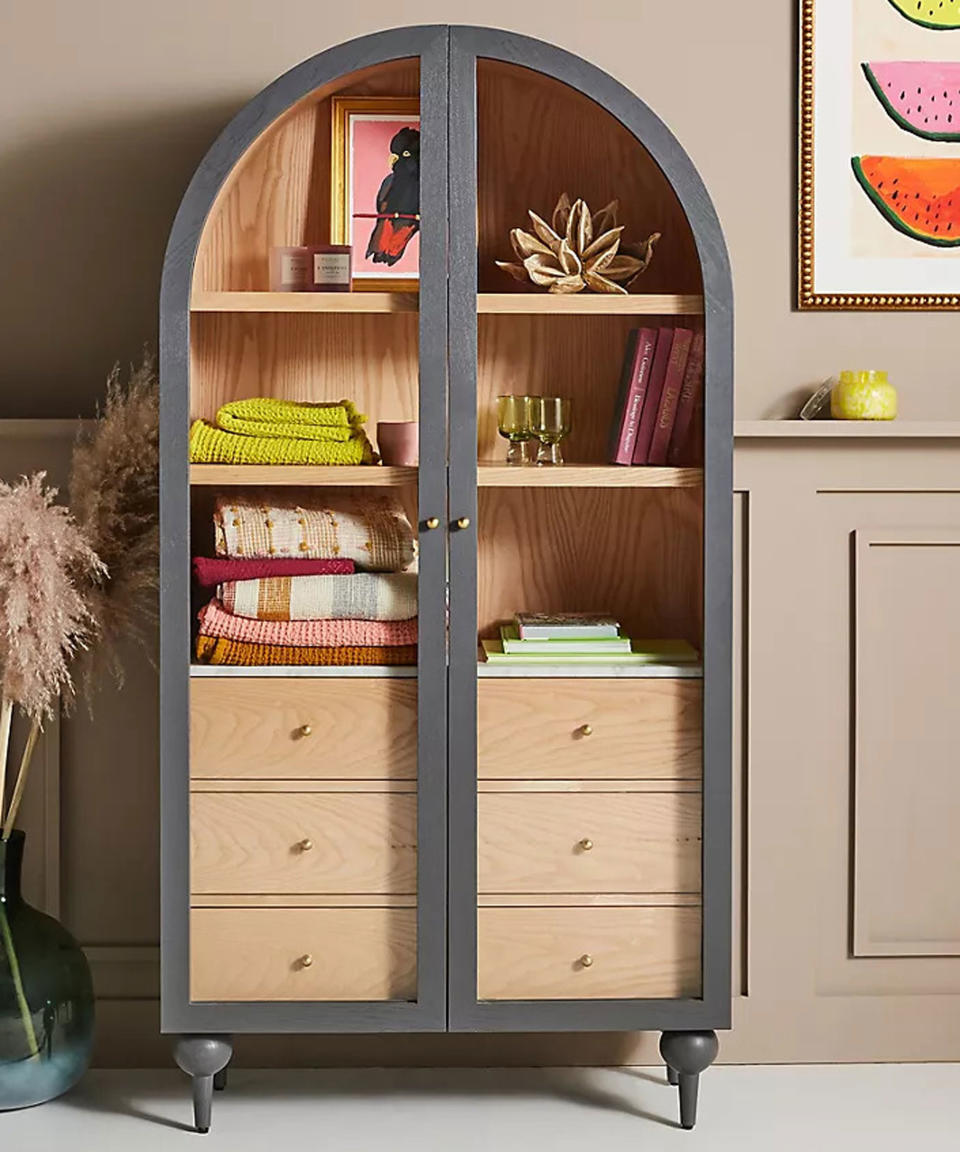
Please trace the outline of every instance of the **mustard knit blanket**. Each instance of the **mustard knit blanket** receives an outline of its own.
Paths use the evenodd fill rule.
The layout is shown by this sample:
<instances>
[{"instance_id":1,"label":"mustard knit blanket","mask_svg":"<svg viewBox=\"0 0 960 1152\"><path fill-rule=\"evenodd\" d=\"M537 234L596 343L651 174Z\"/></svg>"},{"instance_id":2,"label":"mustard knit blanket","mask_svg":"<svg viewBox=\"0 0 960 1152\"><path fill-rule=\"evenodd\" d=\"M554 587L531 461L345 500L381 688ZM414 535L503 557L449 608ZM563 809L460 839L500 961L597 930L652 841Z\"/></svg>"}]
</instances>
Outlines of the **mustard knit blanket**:
<instances>
[{"instance_id":1,"label":"mustard knit blanket","mask_svg":"<svg viewBox=\"0 0 960 1152\"><path fill-rule=\"evenodd\" d=\"M253 398L228 403L218 410L215 424L202 420L195 421L190 431L190 458L193 463L346 465L375 463L375 455L362 427L365 419L348 399L335 404L313 404L267 398Z\"/></svg>"}]
</instances>

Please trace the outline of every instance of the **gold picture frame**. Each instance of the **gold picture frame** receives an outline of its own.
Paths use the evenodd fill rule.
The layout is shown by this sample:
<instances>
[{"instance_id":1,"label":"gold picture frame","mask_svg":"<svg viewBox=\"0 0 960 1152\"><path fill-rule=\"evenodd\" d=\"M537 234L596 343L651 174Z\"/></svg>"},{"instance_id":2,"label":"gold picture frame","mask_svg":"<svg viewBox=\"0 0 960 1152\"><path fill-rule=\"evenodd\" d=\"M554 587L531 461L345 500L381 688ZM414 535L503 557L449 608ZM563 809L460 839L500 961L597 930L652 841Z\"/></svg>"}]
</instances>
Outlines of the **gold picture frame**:
<instances>
[{"instance_id":1,"label":"gold picture frame","mask_svg":"<svg viewBox=\"0 0 960 1152\"><path fill-rule=\"evenodd\" d=\"M960 293L925 292L827 292L817 290L815 273L816 107L815 64L817 48L817 14L824 0L799 0L800 30L799 95L798 218L798 259L797 308L803 311L873 311L886 310L909 311L948 311L960 308ZM933 33L929 51L936 57L938 44L944 41ZM893 4L884 18L904 19ZM960 256L956 256L959 280L960 284ZM909 141L904 141L903 151L910 150ZM860 78L854 75L850 83L855 84ZM838 0L826 0L835 5Z\"/></svg>"},{"instance_id":2,"label":"gold picture frame","mask_svg":"<svg viewBox=\"0 0 960 1152\"><path fill-rule=\"evenodd\" d=\"M360 247L355 240L355 229L351 203L354 158L351 154L351 126L354 116L369 120L378 118L398 122L415 118L419 130L420 102L417 96L349 96L332 98L331 106L331 243L352 245L352 289L364 291L419 291L419 276L409 270L397 275L361 267L364 257L359 255Z\"/></svg>"}]
</instances>

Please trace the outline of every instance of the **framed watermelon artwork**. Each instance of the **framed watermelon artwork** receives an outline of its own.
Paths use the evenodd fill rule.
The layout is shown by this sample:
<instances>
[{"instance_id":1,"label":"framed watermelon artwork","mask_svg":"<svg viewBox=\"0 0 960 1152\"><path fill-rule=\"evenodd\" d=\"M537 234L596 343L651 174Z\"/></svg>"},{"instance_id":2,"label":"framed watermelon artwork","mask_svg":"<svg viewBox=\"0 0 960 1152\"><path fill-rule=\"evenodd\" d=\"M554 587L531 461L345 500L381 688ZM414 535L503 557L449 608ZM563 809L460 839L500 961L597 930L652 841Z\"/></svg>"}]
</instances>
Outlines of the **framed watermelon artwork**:
<instances>
[{"instance_id":1,"label":"framed watermelon artwork","mask_svg":"<svg viewBox=\"0 0 960 1152\"><path fill-rule=\"evenodd\" d=\"M800 0L800 109L798 305L800 309L943 310L960 309L960 0Z\"/></svg>"}]
</instances>

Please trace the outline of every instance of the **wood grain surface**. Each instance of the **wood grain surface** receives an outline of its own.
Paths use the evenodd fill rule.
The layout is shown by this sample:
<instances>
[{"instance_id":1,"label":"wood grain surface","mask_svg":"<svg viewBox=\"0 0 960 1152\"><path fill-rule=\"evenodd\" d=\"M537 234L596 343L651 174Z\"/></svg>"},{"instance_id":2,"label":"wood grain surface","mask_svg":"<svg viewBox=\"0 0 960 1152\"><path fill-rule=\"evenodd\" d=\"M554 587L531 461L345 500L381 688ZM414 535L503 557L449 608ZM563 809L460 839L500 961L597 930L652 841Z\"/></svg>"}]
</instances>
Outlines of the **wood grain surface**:
<instances>
[{"instance_id":1,"label":"wood grain surface","mask_svg":"<svg viewBox=\"0 0 960 1152\"><path fill-rule=\"evenodd\" d=\"M626 908L622 907L508 908L481 908L478 912L478 994L481 999L591 999L698 996L700 989L700 909L688 907ZM581 963L584 955L593 959L589 967Z\"/></svg>"},{"instance_id":2,"label":"wood grain surface","mask_svg":"<svg viewBox=\"0 0 960 1152\"><path fill-rule=\"evenodd\" d=\"M191 778L260 779L415 779L417 770L417 682L397 679L322 679L265 677L253 679L192 679L190 684ZM303 725L311 726L310 736L302 735Z\"/></svg>"},{"instance_id":3,"label":"wood grain surface","mask_svg":"<svg viewBox=\"0 0 960 1152\"><path fill-rule=\"evenodd\" d=\"M278 894L319 893L411 894L416 892L416 796L409 794L377 793L350 794L294 793L193 793L190 802L191 846L191 891L197 893Z\"/></svg>"},{"instance_id":4,"label":"wood grain surface","mask_svg":"<svg viewBox=\"0 0 960 1152\"><path fill-rule=\"evenodd\" d=\"M499 636L499 626L520 611L555 612L611 612L621 623L624 634L636 639L656 637L685 638L700 648L702 612L701 539L701 501L699 489L642 490L491 488L479 492L478 624L482 638Z\"/></svg>"},{"instance_id":5,"label":"wood grain surface","mask_svg":"<svg viewBox=\"0 0 960 1152\"><path fill-rule=\"evenodd\" d=\"M479 888L480 893L699 893L700 887L702 805L698 795L670 793L624 794L613 792L599 794L481 793L478 803L478 850Z\"/></svg>"},{"instance_id":6,"label":"wood grain surface","mask_svg":"<svg viewBox=\"0 0 960 1152\"><path fill-rule=\"evenodd\" d=\"M410 999L416 995L416 910L384 908L319 909L313 908L264 908L258 909L202 908L190 912L190 996L197 1001L339 1001ZM309 956L312 962L306 967L302 958Z\"/></svg>"},{"instance_id":7,"label":"wood grain surface","mask_svg":"<svg viewBox=\"0 0 960 1152\"><path fill-rule=\"evenodd\" d=\"M481 779L535 779L539 778L596 779L699 779L701 772L701 684L692 680L482 680L478 682L478 773ZM581 732L584 723L593 729L588 737Z\"/></svg>"}]
</instances>

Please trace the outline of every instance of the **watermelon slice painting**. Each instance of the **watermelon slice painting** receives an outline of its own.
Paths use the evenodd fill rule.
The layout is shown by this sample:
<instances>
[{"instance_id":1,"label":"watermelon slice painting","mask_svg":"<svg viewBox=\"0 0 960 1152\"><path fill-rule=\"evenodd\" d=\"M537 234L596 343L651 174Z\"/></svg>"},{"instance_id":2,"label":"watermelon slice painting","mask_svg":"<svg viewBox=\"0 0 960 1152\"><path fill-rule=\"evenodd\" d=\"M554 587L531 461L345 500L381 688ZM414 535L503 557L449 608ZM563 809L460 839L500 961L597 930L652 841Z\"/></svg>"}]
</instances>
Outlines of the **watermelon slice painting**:
<instances>
[{"instance_id":1,"label":"watermelon slice painting","mask_svg":"<svg viewBox=\"0 0 960 1152\"><path fill-rule=\"evenodd\" d=\"M918 241L943 248L960 246L960 159L916 158L865 155L852 158L853 170L858 181L879 211L893 227Z\"/></svg>"},{"instance_id":2,"label":"watermelon slice painting","mask_svg":"<svg viewBox=\"0 0 960 1152\"><path fill-rule=\"evenodd\" d=\"M909 20L926 28L937 30L948 30L960 28L960 0L889 0L892 5Z\"/></svg>"},{"instance_id":3,"label":"watermelon slice painting","mask_svg":"<svg viewBox=\"0 0 960 1152\"><path fill-rule=\"evenodd\" d=\"M895 61L862 63L862 70L884 109L900 127L918 136L935 141L960 142L960 62Z\"/></svg>"}]
</instances>

